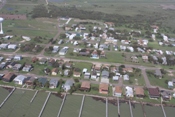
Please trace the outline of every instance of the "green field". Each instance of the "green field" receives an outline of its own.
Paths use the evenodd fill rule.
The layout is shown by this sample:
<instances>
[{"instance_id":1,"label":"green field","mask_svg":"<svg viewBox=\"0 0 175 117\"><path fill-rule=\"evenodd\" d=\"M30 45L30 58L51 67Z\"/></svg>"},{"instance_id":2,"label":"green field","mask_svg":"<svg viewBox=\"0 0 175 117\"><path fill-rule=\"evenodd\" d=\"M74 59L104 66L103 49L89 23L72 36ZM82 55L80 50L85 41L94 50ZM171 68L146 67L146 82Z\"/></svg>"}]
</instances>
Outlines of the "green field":
<instances>
[{"instance_id":1,"label":"green field","mask_svg":"<svg viewBox=\"0 0 175 117\"><path fill-rule=\"evenodd\" d=\"M147 117L164 117L161 107L149 106L144 105L144 109Z\"/></svg>"},{"instance_id":2,"label":"green field","mask_svg":"<svg viewBox=\"0 0 175 117\"><path fill-rule=\"evenodd\" d=\"M105 109L106 111L106 107L105 103L102 103L104 102L94 100L92 97L85 97L84 108L83 106L82 115L81 117L105 117L106 114Z\"/></svg>"},{"instance_id":3,"label":"green field","mask_svg":"<svg viewBox=\"0 0 175 117\"><path fill-rule=\"evenodd\" d=\"M175 113L175 108L171 107L164 107L165 112L167 116L168 117L174 117Z\"/></svg>"},{"instance_id":4,"label":"green field","mask_svg":"<svg viewBox=\"0 0 175 117\"><path fill-rule=\"evenodd\" d=\"M10 92L2 87L0 87L0 96L1 94L0 99L0 104L1 104Z\"/></svg>"},{"instance_id":5,"label":"green field","mask_svg":"<svg viewBox=\"0 0 175 117\"><path fill-rule=\"evenodd\" d=\"M134 106L132 106L132 110L133 114L134 117L144 117L142 108L141 104L134 104Z\"/></svg>"},{"instance_id":6,"label":"green field","mask_svg":"<svg viewBox=\"0 0 175 117\"><path fill-rule=\"evenodd\" d=\"M62 101L62 99L61 98L56 96L52 94L51 95L48 101L46 106L45 107L44 111L42 115L42 117L56 117L60 108Z\"/></svg>"},{"instance_id":7,"label":"green field","mask_svg":"<svg viewBox=\"0 0 175 117\"><path fill-rule=\"evenodd\" d=\"M82 96L68 95L67 95L64 105L62 109L60 117L71 117L69 116L74 117L78 117L81 104L82 100Z\"/></svg>"},{"instance_id":8,"label":"green field","mask_svg":"<svg viewBox=\"0 0 175 117\"><path fill-rule=\"evenodd\" d=\"M113 105L114 104L112 104L108 102L108 117L117 117L118 113L118 107Z\"/></svg>"},{"instance_id":9,"label":"green field","mask_svg":"<svg viewBox=\"0 0 175 117\"><path fill-rule=\"evenodd\" d=\"M121 117L130 117L130 115L129 104L124 103L120 103L120 113Z\"/></svg>"}]
</instances>

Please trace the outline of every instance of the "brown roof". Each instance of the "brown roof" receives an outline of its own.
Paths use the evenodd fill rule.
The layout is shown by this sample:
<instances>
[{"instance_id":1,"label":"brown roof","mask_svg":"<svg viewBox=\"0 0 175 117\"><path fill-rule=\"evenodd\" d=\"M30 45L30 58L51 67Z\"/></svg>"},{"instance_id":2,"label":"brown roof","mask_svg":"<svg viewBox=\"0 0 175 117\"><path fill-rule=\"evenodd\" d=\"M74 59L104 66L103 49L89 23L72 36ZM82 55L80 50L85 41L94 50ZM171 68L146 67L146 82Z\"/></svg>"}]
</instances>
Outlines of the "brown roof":
<instances>
[{"instance_id":1,"label":"brown roof","mask_svg":"<svg viewBox=\"0 0 175 117\"><path fill-rule=\"evenodd\" d=\"M144 91L142 87L135 87L135 94L138 95L144 95Z\"/></svg>"},{"instance_id":2,"label":"brown roof","mask_svg":"<svg viewBox=\"0 0 175 117\"><path fill-rule=\"evenodd\" d=\"M73 74L76 75L80 75L82 73L80 72L74 71Z\"/></svg>"},{"instance_id":3,"label":"brown roof","mask_svg":"<svg viewBox=\"0 0 175 117\"><path fill-rule=\"evenodd\" d=\"M104 90L108 90L108 84L104 83L102 83L99 85L99 89Z\"/></svg>"},{"instance_id":4,"label":"brown roof","mask_svg":"<svg viewBox=\"0 0 175 117\"><path fill-rule=\"evenodd\" d=\"M9 79L15 75L16 74L9 72L7 73L3 76L4 79L11 80Z\"/></svg>"},{"instance_id":5,"label":"brown roof","mask_svg":"<svg viewBox=\"0 0 175 117\"><path fill-rule=\"evenodd\" d=\"M115 92L118 93L122 93L122 87L120 86L116 86L115 88Z\"/></svg>"},{"instance_id":6,"label":"brown roof","mask_svg":"<svg viewBox=\"0 0 175 117\"><path fill-rule=\"evenodd\" d=\"M161 95L159 93L159 89L157 88L149 88L148 90L150 95L155 96Z\"/></svg>"},{"instance_id":7,"label":"brown roof","mask_svg":"<svg viewBox=\"0 0 175 117\"><path fill-rule=\"evenodd\" d=\"M54 68L53 67L52 72L56 72L57 73L58 72L58 68Z\"/></svg>"},{"instance_id":8,"label":"brown roof","mask_svg":"<svg viewBox=\"0 0 175 117\"><path fill-rule=\"evenodd\" d=\"M83 81L81 85L81 88L90 88L90 82L88 81Z\"/></svg>"}]
</instances>

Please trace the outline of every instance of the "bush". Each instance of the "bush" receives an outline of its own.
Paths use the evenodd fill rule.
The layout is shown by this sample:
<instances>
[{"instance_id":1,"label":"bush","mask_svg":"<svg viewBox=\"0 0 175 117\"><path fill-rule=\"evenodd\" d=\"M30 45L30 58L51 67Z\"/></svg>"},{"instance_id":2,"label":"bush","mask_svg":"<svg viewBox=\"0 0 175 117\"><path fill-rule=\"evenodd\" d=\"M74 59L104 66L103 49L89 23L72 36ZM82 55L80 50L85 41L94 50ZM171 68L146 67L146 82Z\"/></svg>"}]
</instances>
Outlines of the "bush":
<instances>
[{"instance_id":1,"label":"bush","mask_svg":"<svg viewBox=\"0 0 175 117\"><path fill-rule=\"evenodd\" d=\"M75 82L79 82L79 79L75 78L77 79L74 79Z\"/></svg>"}]
</instances>

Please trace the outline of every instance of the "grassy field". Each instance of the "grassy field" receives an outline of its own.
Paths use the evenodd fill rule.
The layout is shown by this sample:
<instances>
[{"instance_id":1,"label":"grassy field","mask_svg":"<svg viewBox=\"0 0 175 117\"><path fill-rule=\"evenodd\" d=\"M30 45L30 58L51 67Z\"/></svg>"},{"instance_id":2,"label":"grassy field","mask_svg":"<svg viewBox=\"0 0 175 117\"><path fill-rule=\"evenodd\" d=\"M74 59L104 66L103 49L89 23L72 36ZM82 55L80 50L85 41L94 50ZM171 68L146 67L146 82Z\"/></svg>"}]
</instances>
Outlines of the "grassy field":
<instances>
[{"instance_id":1,"label":"grassy field","mask_svg":"<svg viewBox=\"0 0 175 117\"><path fill-rule=\"evenodd\" d=\"M82 116L80 117L105 117L106 111L105 113L106 108L105 103L104 103L100 101L96 101L91 97L86 97L85 99L84 106L82 112Z\"/></svg>"},{"instance_id":2,"label":"grassy field","mask_svg":"<svg viewBox=\"0 0 175 117\"><path fill-rule=\"evenodd\" d=\"M10 92L2 87L0 87L1 96L0 97L0 103L4 101L4 100Z\"/></svg>"},{"instance_id":3,"label":"grassy field","mask_svg":"<svg viewBox=\"0 0 175 117\"><path fill-rule=\"evenodd\" d=\"M113 105L114 104L108 103L108 117L114 117L118 115L118 107Z\"/></svg>"},{"instance_id":4,"label":"grassy field","mask_svg":"<svg viewBox=\"0 0 175 117\"><path fill-rule=\"evenodd\" d=\"M168 117L174 117L175 113L175 108L168 107L164 107L165 112L167 116Z\"/></svg>"},{"instance_id":5,"label":"grassy field","mask_svg":"<svg viewBox=\"0 0 175 117\"><path fill-rule=\"evenodd\" d=\"M51 94L51 95L43 112L42 117L56 117L60 108L62 101L62 99L56 96Z\"/></svg>"},{"instance_id":6,"label":"grassy field","mask_svg":"<svg viewBox=\"0 0 175 117\"><path fill-rule=\"evenodd\" d=\"M120 113L121 117L130 117L130 114L129 105L125 103L120 103Z\"/></svg>"},{"instance_id":7,"label":"grassy field","mask_svg":"<svg viewBox=\"0 0 175 117\"><path fill-rule=\"evenodd\" d=\"M164 117L161 107L149 106L144 105L144 109L147 117Z\"/></svg>"},{"instance_id":8,"label":"grassy field","mask_svg":"<svg viewBox=\"0 0 175 117\"><path fill-rule=\"evenodd\" d=\"M162 77L164 78L161 79L157 78L153 75L146 74L148 75L149 82L150 80L151 85L156 86L160 86L160 87L168 89L168 84L166 84L167 81L171 81L174 77L172 76L168 76L167 74Z\"/></svg>"},{"instance_id":9,"label":"grassy field","mask_svg":"<svg viewBox=\"0 0 175 117\"><path fill-rule=\"evenodd\" d=\"M66 100L62 109L62 111L60 117L71 117L69 116L74 117L78 117L79 112L81 104L82 96L68 95L67 94Z\"/></svg>"},{"instance_id":10,"label":"grassy field","mask_svg":"<svg viewBox=\"0 0 175 117\"><path fill-rule=\"evenodd\" d=\"M141 105L142 104L135 104L133 108L133 105L132 108L133 116L135 117L144 117L143 112Z\"/></svg>"}]
</instances>

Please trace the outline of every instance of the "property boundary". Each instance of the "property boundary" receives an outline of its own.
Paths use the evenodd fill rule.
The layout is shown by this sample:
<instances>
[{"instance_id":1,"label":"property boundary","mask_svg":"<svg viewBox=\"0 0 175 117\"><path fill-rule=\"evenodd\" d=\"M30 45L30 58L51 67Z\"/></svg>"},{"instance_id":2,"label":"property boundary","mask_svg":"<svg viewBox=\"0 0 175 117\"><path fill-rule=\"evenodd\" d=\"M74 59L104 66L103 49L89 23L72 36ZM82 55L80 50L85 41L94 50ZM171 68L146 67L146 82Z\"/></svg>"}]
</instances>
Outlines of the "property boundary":
<instances>
[{"instance_id":1,"label":"property boundary","mask_svg":"<svg viewBox=\"0 0 175 117\"><path fill-rule=\"evenodd\" d=\"M59 117L62 110L62 108L64 104L67 94L65 92L65 95L63 99L62 103L59 110L57 117Z\"/></svg>"},{"instance_id":2,"label":"property boundary","mask_svg":"<svg viewBox=\"0 0 175 117\"><path fill-rule=\"evenodd\" d=\"M30 102L31 103L32 103L38 92L38 89L33 96Z\"/></svg>"},{"instance_id":3,"label":"property boundary","mask_svg":"<svg viewBox=\"0 0 175 117\"><path fill-rule=\"evenodd\" d=\"M79 116L77 117L81 117L83 107L84 103L85 95L83 95L82 101L79 113Z\"/></svg>"}]
</instances>

